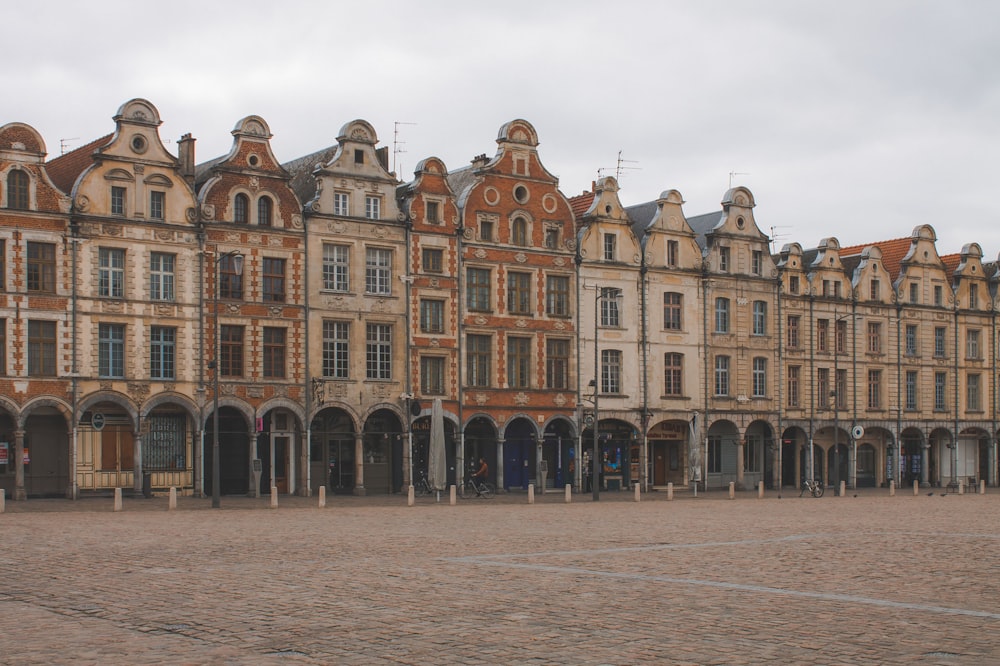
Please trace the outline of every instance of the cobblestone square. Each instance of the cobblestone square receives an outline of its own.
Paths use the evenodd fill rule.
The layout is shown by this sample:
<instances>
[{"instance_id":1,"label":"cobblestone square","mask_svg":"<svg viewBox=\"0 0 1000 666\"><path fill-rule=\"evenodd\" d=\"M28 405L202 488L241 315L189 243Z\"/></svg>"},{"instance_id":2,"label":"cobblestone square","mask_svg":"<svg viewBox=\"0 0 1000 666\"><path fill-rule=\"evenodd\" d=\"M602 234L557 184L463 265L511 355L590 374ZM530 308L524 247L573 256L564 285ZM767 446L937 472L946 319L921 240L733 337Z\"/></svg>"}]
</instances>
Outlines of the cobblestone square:
<instances>
[{"instance_id":1,"label":"cobblestone square","mask_svg":"<svg viewBox=\"0 0 1000 666\"><path fill-rule=\"evenodd\" d=\"M523 494L449 504L424 497L408 508L403 497L332 497L319 509L314 498L283 498L275 510L264 500L224 497L222 510L212 511L208 499L181 498L177 511L167 511L167 499L126 499L123 512L113 513L111 499L11 501L0 518L0 556L6 576L0 590L0 662L7 664L97 663L164 664L625 664L648 663L695 664L985 664L1000 661L999 495L896 495L873 490L859 496L812 498L719 494L683 495L668 503L664 493L650 493L636 504L629 493L606 493L598 504L585 497L564 504L562 493L541 495L532 506Z\"/></svg>"}]
</instances>

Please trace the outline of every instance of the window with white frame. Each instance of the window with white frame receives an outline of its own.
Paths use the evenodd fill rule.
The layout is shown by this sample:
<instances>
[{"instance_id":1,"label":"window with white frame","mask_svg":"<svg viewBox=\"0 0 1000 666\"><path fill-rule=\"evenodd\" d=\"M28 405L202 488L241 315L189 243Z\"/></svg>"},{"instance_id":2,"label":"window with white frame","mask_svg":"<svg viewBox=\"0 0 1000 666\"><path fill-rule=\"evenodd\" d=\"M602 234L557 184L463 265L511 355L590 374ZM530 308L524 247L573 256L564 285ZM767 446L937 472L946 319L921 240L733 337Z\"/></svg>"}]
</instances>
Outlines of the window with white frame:
<instances>
[{"instance_id":1,"label":"window with white frame","mask_svg":"<svg viewBox=\"0 0 1000 666\"><path fill-rule=\"evenodd\" d=\"M937 358L944 358L946 355L946 331L945 327L935 327L934 332L934 356Z\"/></svg>"},{"instance_id":2,"label":"window with white frame","mask_svg":"<svg viewBox=\"0 0 1000 666\"><path fill-rule=\"evenodd\" d=\"M966 378L966 411L982 411L981 390L981 375L977 373L969 373Z\"/></svg>"},{"instance_id":3,"label":"window with white frame","mask_svg":"<svg viewBox=\"0 0 1000 666\"><path fill-rule=\"evenodd\" d=\"M881 382L882 374L880 370L868 370L868 398L867 405L868 409L880 409L882 404L881 395Z\"/></svg>"},{"instance_id":4,"label":"window with white frame","mask_svg":"<svg viewBox=\"0 0 1000 666\"><path fill-rule=\"evenodd\" d=\"M800 405L801 366L787 366L787 406L790 408L798 408Z\"/></svg>"},{"instance_id":5,"label":"window with white frame","mask_svg":"<svg viewBox=\"0 0 1000 666\"><path fill-rule=\"evenodd\" d=\"M347 379L349 375L349 323L342 321L323 320L322 360L322 371L323 377L335 379Z\"/></svg>"},{"instance_id":6,"label":"window with white frame","mask_svg":"<svg viewBox=\"0 0 1000 666\"><path fill-rule=\"evenodd\" d=\"M337 216L350 216L350 207L349 205L350 197L349 193L343 192L334 192L333 197L334 199L333 214Z\"/></svg>"},{"instance_id":7,"label":"window with white frame","mask_svg":"<svg viewBox=\"0 0 1000 666\"><path fill-rule=\"evenodd\" d=\"M322 269L323 289L340 292L349 292L349 274L350 270L349 257L349 247L345 245L340 245L324 243L323 248L323 262Z\"/></svg>"},{"instance_id":8,"label":"window with white frame","mask_svg":"<svg viewBox=\"0 0 1000 666\"><path fill-rule=\"evenodd\" d=\"M153 252L150 256L150 299L156 301L173 301L175 297L175 267L176 255L172 254Z\"/></svg>"},{"instance_id":9,"label":"window with white frame","mask_svg":"<svg viewBox=\"0 0 1000 666\"><path fill-rule=\"evenodd\" d=\"M766 335L767 331L767 303L764 301L753 301L752 312L752 334L758 336Z\"/></svg>"},{"instance_id":10,"label":"window with white frame","mask_svg":"<svg viewBox=\"0 0 1000 666\"><path fill-rule=\"evenodd\" d=\"M366 293L373 294L391 294L391 272L392 250L377 248L366 248Z\"/></svg>"},{"instance_id":11,"label":"window with white frame","mask_svg":"<svg viewBox=\"0 0 1000 666\"><path fill-rule=\"evenodd\" d=\"M376 196L366 195L365 202L365 217L368 219L374 219L376 220L381 218L381 197Z\"/></svg>"},{"instance_id":12,"label":"window with white frame","mask_svg":"<svg viewBox=\"0 0 1000 666\"><path fill-rule=\"evenodd\" d=\"M622 392L622 354L620 350L606 350L601 350L602 367L601 368L601 392L607 394L617 394Z\"/></svg>"},{"instance_id":13,"label":"window with white frame","mask_svg":"<svg viewBox=\"0 0 1000 666\"><path fill-rule=\"evenodd\" d=\"M917 356L917 325L913 324L906 324L904 336L905 354L908 356Z\"/></svg>"},{"instance_id":14,"label":"window with white frame","mask_svg":"<svg viewBox=\"0 0 1000 666\"><path fill-rule=\"evenodd\" d=\"M970 360L977 360L981 359L981 331L978 329L968 329L966 332L966 358Z\"/></svg>"},{"instance_id":15,"label":"window with white frame","mask_svg":"<svg viewBox=\"0 0 1000 666\"><path fill-rule=\"evenodd\" d=\"M420 329L422 333L440 334L444 332L444 301L436 299L420 299Z\"/></svg>"},{"instance_id":16,"label":"window with white frame","mask_svg":"<svg viewBox=\"0 0 1000 666\"><path fill-rule=\"evenodd\" d=\"M664 292L664 330L682 330L682 294L675 292Z\"/></svg>"},{"instance_id":17,"label":"window with white frame","mask_svg":"<svg viewBox=\"0 0 1000 666\"><path fill-rule=\"evenodd\" d=\"M763 357L755 357L752 361L752 393L753 397L766 397L767 393L767 359Z\"/></svg>"},{"instance_id":18,"label":"window with white frame","mask_svg":"<svg viewBox=\"0 0 1000 666\"><path fill-rule=\"evenodd\" d=\"M615 234L609 233L605 233L603 236L603 259L606 261L615 261L617 257L616 248L616 238Z\"/></svg>"},{"instance_id":19,"label":"window with white frame","mask_svg":"<svg viewBox=\"0 0 1000 666\"><path fill-rule=\"evenodd\" d=\"M385 324L366 324L366 375L368 379L379 380L388 380L392 378L392 366L391 325Z\"/></svg>"},{"instance_id":20,"label":"window with white frame","mask_svg":"<svg viewBox=\"0 0 1000 666\"><path fill-rule=\"evenodd\" d=\"M669 352L664 355L665 388L664 393L666 396L677 397L683 395L683 355L675 352Z\"/></svg>"},{"instance_id":21,"label":"window with white frame","mask_svg":"<svg viewBox=\"0 0 1000 666\"><path fill-rule=\"evenodd\" d=\"M125 353L125 326L121 324L101 323L99 327L99 364L98 373L100 378L123 378L125 373L124 361Z\"/></svg>"},{"instance_id":22,"label":"window with white frame","mask_svg":"<svg viewBox=\"0 0 1000 666\"><path fill-rule=\"evenodd\" d=\"M165 192L152 190L150 193L150 219L161 220L165 220Z\"/></svg>"},{"instance_id":23,"label":"window with white frame","mask_svg":"<svg viewBox=\"0 0 1000 666\"><path fill-rule=\"evenodd\" d=\"M176 379L176 327L150 326L150 373L151 379L166 380Z\"/></svg>"},{"instance_id":24,"label":"window with white frame","mask_svg":"<svg viewBox=\"0 0 1000 666\"><path fill-rule=\"evenodd\" d=\"M600 306L600 323L602 327L620 327L620 311L622 295L622 290L617 288L601 287Z\"/></svg>"},{"instance_id":25,"label":"window with white frame","mask_svg":"<svg viewBox=\"0 0 1000 666\"><path fill-rule=\"evenodd\" d=\"M122 298L124 294L125 262L125 250L117 248L99 248L98 295L107 298Z\"/></svg>"},{"instance_id":26,"label":"window with white frame","mask_svg":"<svg viewBox=\"0 0 1000 666\"><path fill-rule=\"evenodd\" d=\"M947 408L946 398L947 392L947 374L944 372L935 372L934 397L934 407L935 411L945 411Z\"/></svg>"},{"instance_id":27,"label":"window with white frame","mask_svg":"<svg viewBox=\"0 0 1000 666\"><path fill-rule=\"evenodd\" d=\"M729 357L724 355L715 356L714 383L714 395L720 397L729 395Z\"/></svg>"},{"instance_id":28,"label":"window with white frame","mask_svg":"<svg viewBox=\"0 0 1000 666\"><path fill-rule=\"evenodd\" d=\"M121 216L126 216L126 188L119 186L111 186L111 202L110 211L112 215Z\"/></svg>"},{"instance_id":29,"label":"window with white frame","mask_svg":"<svg viewBox=\"0 0 1000 666\"><path fill-rule=\"evenodd\" d=\"M917 389L918 375L916 371L907 371L905 377L905 409L910 410L917 410Z\"/></svg>"}]
</instances>

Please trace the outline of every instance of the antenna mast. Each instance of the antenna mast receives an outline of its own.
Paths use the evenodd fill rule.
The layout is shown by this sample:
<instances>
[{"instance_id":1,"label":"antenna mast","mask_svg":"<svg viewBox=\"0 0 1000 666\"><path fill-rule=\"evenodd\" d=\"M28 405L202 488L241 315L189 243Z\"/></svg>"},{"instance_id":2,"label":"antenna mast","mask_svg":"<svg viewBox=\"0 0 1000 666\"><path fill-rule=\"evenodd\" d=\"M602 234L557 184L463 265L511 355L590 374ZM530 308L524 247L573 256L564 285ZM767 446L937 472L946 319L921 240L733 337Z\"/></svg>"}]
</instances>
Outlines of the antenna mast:
<instances>
[{"instance_id":1,"label":"antenna mast","mask_svg":"<svg viewBox=\"0 0 1000 666\"><path fill-rule=\"evenodd\" d=\"M732 189L733 184L733 180L735 176L744 175L751 175L747 172L743 172L729 171L729 185L728 189Z\"/></svg>"},{"instance_id":2,"label":"antenna mast","mask_svg":"<svg viewBox=\"0 0 1000 666\"><path fill-rule=\"evenodd\" d=\"M74 137L72 138L60 139L60 154L65 155L69 148L69 142L79 140L79 137Z\"/></svg>"},{"instance_id":3,"label":"antenna mast","mask_svg":"<svg viewBox=\"0 0 1000 666\"><path fill-rule=\"evenodd\" d=\"M417 125L417 123L400 121L395 121L394 124L393 159L392 164L392 169L393 173L397 173L397 155L407 152L401 146L405 145L405 142L399 140L400 130L400 125Z\"/></svg>"}]
</instances>

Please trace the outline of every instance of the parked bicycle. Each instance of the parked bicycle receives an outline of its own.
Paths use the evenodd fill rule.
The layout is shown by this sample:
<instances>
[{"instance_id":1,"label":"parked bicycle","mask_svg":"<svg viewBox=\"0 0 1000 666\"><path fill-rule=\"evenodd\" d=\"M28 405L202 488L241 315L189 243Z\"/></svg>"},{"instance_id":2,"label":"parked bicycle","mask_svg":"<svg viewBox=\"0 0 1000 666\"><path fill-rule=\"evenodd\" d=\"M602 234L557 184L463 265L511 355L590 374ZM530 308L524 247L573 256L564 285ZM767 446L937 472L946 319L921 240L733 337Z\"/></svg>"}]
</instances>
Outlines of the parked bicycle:
<instances>
[{"instance_id":1,"label":"parked bicycle","mask_svg":"<svg viewBox=\"0 0 1000 666\"><path fill-rule=\"evenodd\" d=\"M414 483L414 492L416 496L433 495L434 491L431 487L426 475L422 472L420 472L418 477Z\"/></svg>"},{"instance_id":2,"label":"parked bicycle","mask_svg":"<svg viewBox=\"0 0 1000 666\"><path fill-rule=\"evenodd\" d=\"M800 498L804 493L809 492L813 498L814 497L818 498L824 495L825 488L823 484L814 480L805 480L803 483L802 489L800 493Z\"/></svg>"},{"instance_id":3,"label":"parked bicycle","mask_svg":"<svg viewBox=\"0 0 1000 666\"><path fill-rule=\"evenodd\" d=\"M495 492L495 486L488 482L477 482L475 477L469 477L465 485L463 497L471 497L473 496L488 499L494 498Z\"/></svg>"}]
</instances>

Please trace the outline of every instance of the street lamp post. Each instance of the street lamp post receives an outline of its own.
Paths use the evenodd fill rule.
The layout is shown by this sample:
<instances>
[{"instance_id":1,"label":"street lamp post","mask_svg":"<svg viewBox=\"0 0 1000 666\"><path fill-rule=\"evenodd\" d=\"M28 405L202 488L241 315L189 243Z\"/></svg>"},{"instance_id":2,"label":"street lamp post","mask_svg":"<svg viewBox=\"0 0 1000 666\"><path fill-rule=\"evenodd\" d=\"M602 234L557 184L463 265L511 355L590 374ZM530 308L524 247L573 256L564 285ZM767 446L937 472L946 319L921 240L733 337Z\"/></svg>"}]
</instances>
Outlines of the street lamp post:
<instances>
[{"instance_id":1,"label":"street lamp post","mask_svg":"<svg viewBox=\"0 0 1000 666\"><path fill-rule=\"evenodd\" d=\"M214 349L214 358L210 365L214 368L213 425L213 433L212 456L213 463L212 478L212 508L219 508L221 504L220 497L220 453L219 430L219 376L220 372L219 359L220 332L219 315L220 283L220 272L223 260L232 259L233 273L238 277L242 275L243 261L243 256L239 251L235 250L216 257L215 280L213 298L213 306L215 322Z\"/></svg>"}]
</instances>

